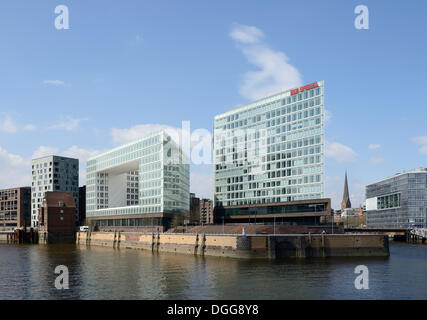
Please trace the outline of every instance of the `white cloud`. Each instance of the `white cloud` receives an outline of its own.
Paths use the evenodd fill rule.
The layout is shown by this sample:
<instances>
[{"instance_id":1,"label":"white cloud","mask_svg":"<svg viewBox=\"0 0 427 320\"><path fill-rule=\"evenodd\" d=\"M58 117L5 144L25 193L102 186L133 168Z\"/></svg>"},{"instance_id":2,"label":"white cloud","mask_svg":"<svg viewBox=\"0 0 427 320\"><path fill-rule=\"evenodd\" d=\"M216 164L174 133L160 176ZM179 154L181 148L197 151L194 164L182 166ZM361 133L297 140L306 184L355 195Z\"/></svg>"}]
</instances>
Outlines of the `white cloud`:
<instances>
[{"instance_id":1,"label":"white cloud","mask_svg":"<svg viewBox=\"0 0 427 320\"><path fill-rule=\"evenodd\" d=\"M196 165L203 164L212 164L212 134L208 129L198 128L192 131L189 121L182 121L182 128L178 128L166 125L154 124L150 124L136 125L129 128L120 129L116 128L111 128L111 133L113 138L113 142L123 144L134 141L151 133L162 130L166 131L166 133L170 135L173 141L178 144L191 162Z\"/></svg>"},{"instance_id":2,"label":"white cloud","mask_svg":"<svg viewBox=\"0 0 427 320\"><path fill-rule=\"evenodd\" d=\"M98 154L103 151L96 150L80 148L75 145L60 153L61 156L79 159L79 184L82 185L86 184L86 165L87 159Z\"/></svg>"},{"instance_id":3,"label":"white cloud","mask_svg":"<svg viewBox=\"0 0 427 320\"><path fill-rule=\"evenodd\" d=\"M332 113L327 109L325 107L324 112L324 120L325 124L328 124L330 121L332 117Z\"/></svg>"},{"instance_id":4,"label":"white cloud","mask_svg":"<svg viewBox=\"0 0 427 320\"><path fill-rule=\"evenodd\" d=\"M86 183L86 163L87 159L98 154L103 151L96 150L80 148L75 145L61 152L58 148L49 146L41 146L35 150L31 158L32 159L53 155L58 155L66 157L74 158L79 159L79 184L82 185Z\"/></svg>"},{"instance_id":5,"label":"white cloud","mask_svg":"<svg viewBox=\"0 0 427 320\"><path fill-rule=\"evenodd\" d=\"M24 131L32 131L36 130L36 126L32 124L27 124L29 125L25 125L23 128Z\"/></svg>"},{"instance_id":6,"label":"white cloud","mask_svg":"<svg viewBox=\"0 0 427 320\"><path fill-rule=\"evenodd\" d=\"M367 147L371 150L374 150L379 148L382 146L379 144L371 144Z\"/></svg>"},{"instance_id":7,"label":"white cloud","mask_svg":"<svg viewBox=\"0 0 427 320\"><path fill-rule=\"evenodd\" d=\"M65 82L61 80L44 80L43 83L44 84L57 86L61 86L65 85Z\"/></svg>"},{"instance_id":8,"label":"white cloud","mask_svg":"<svg viewBox=\"0 0 427 320\"><path fill-rule=\"evenodd\" d=\"M420 153L423 154L427 154L427 135L425 136L421 136L415 137L411 140L415 143L421 146L419 150Z\"/></svg>"},{"instance_id":9,"label":"white cloud","mask_svg":"<svg viewBox=\"0 0 427 320\"><path fill-rule=\"evenodd\" d=\"M259 99L291 88L302 86L302 78L298 70L288 62L289 59L285 53L271 49L268 45L262 42L263 32L255 27L235 24L229 35L239 44L239 47L249 63L254 65L261 70L255 71L250 71L245 74L239 92L244 97L253 100Z\"/></svg>"},{"instance_id":10,"label":"white cloud","mask_svg":"<svg viewBox=\"0 0 427 320\"><path fill-rule=\"evenodd\" d=\"M10 188L24 186L30 186L31 180L31 161L21 156L9 153L6 149L0 147L0 189L6 188Z\"/></svg>"},{"instance_id":11,"label":"white cloud","mask_svg":"<svg viewBox=\"0 0 427 320\"><path fill-rule=\"evenodd\" d=\"M0 118L0 132L11 133L16 133L21 130L26 131L33 131L37 128L32 124L28 124L23 126L16 124L10 116L6 114L7 115L3 115L3 119Z\"/></svg>"},{"instance_id":12,"label":"white cloud","mask_svg":"<svg viewBox=\"0 0 427 320\"><path fill-rule=\"evenodd\" d=\"M59 150L57 148L46 146L40 146L40 147L36 149L33 153L31 158L34 159L57 154Z\"/></svg>"},{"instance_id":13,"label":"white cloud","mask_svg":"<svg viewBox=\"0 0 427 320\"><path fill-rule=\"evenodd\" d=\"M253 26L249 26L245 25L235 24L231 32L230 31L230 36L236 41L248 44L252 44L260 41L260 39L264 36L263 32L259 29Z\"/></svg>"},{"instance_id":14,"label":"white cloud","mask_svg":"<svg viewBox=\"0 0 427 320\"><path fill-rule=\"evenodd\" d=\"M326 141L325 146L325 156L331 158L335 159L338 163L352 162L356 159L357 155L351 148L347 146L337 142L330 142Z\"/></svg>"},{"instance_id":15,"label":"white cloud","mask_svg":"<svg viewBox=\"0 0 427 320\"><path fill-rule=\"evenodd\" d=\"M50 129L61 130L72 131L78 128L80 124L80 122L88 120L87 118L81 118L81 119L70 117L72 116L65 116L67 117L63 117L55 123L48 128Z\"/></svg>"},{"instance_id":16,"label":"white cloud","mask_svg":"<svg viewBox=\"0 0 427 320\"><path fill-rule=\"evenodd\" d=\"M0 131L7 133L14 133L18 131L18 128L11 118L8 116L6 116L2 122L1 120L0 127Z\"/></svg>"},{"instance_id":17,"label":"white cloud","mask_svg":"<svg viewBox=\"0 0 427 320\"><path fill-rule=\"evenodd\" d=\"M0 188L7 188L25 186L30 186L31 182L31 160L34 159L46 156L57 155L79 159L79 184L82 185L86 183L86 162L88 158L102 152L97 150L80 148L76 146L73 146L61 152L58 148L49 146L40 146L35 150L30 158L26 158L19 155L12 154L0 146Z\"/></svg>"},{"instance_id":18,"label":"white cloud","mask_svg":"<svg viewBox=\"0 0 427 320\"><path fill-rule=\"evenodd\" d=\"M113 143L123 144L134 141L150 133L162 130L165 130L169 132L176 132L181 129L179 129L171 126L158 124L145 124L141 125L136 125L129 128L120 129L116 128L112 128L111 132L113 139Z\"/></svg>"},{"instance_id":19,"label":"white cloud","mask_svg":"<svg viewBox=\"0 0 427 320\"><path fill-rule=\"evenodd\" d=\"M213 195L213 178L212 174L208 174L197 172L191 171L190 174L190 191L196 194L196 197L212 199Z\"/></svg>"},{"instance_id":20,"label":"white cloud","mask_svg":"<svg viewBox=\"0 0 427 320\"><path fill-rule=\"evenodd\" d=\"M384 158L380 156L374 156L370 158L370 162L374 164L378 164L384 162Z\"/></svg>"}]
</instances>

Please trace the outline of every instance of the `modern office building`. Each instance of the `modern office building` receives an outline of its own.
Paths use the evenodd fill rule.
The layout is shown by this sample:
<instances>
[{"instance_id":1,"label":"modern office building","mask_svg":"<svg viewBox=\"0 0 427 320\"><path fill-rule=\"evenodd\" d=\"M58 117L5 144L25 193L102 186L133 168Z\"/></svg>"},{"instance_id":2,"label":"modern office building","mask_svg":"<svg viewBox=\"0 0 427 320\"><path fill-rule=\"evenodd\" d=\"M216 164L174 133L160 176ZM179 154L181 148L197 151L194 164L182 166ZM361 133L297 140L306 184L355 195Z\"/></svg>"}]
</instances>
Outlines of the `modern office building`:
<instances>
[{"instance_id":1,"label":"modern office building","mask_svg":"<svg viewBox=\"0 0 427 320\"><path fill-rule=\"evenodd\" d=\"M79 199L79 159L51 155L46 157L38 158L32 160L32 175L31 198L31 227L37 227L38 215L38 209L42 206L44 197L46 191L63 192L71 192L74 198L76 206L76 216L75 221L79 221L78 203Z\"/></svg>"},{"instance_id":2,"label":"modern office building","mask_svg":"<svg viewBox=\"0 0 427 320\"><path fill-rule=\"evenodd\" d=\"M267 222L274 219L292 221L299 223L315 223L319 221L320 216L330 214L330 199L323 199L324 195L324 82L320 81L298 88L280 93L233 109L215 117L214 130L214 192L215 218L218 222L223 218L232 221L246 221L256 216L259 222Z\"/></svg>"},{"instance_id":3,"label":"modern office building","mask_svg":"<svg viewBox=\"0 0 427 320\"><path fill-rule=\"evenodd\" d=\"M86 207L86 221L98 229L120 229L125 230L134 229L143 230L148 227L157 226L161 229L168 228L175 215L189 214L189 162L187 157L180 148L164 130L150 134L136 141L118 147L88 159L87 164Z\"/></svg>"},{"instance_id":4,"label":"modern office building","mask_svg":"<svg viewBox=\"0 0 427 320\"><path fill-rule=\"evenodd\" d=\"M393 176L366 186L366 223L368 228L406 228L416 226L423 227L427 227L427 168L420 168L405 172L396 174Z\"/></svg>"},{"instance_id":5,"label":"modern office building","mask_svg":"<svg viewBox=\"0 0 427 320\"><path fill-rule=\"evenodd\" d=\"M24 227L29 227L31 222L31 187L20 187L18 188L13 188L0 190L0 230L9 230L15 228Z\"/></svg>"}]
</instances>

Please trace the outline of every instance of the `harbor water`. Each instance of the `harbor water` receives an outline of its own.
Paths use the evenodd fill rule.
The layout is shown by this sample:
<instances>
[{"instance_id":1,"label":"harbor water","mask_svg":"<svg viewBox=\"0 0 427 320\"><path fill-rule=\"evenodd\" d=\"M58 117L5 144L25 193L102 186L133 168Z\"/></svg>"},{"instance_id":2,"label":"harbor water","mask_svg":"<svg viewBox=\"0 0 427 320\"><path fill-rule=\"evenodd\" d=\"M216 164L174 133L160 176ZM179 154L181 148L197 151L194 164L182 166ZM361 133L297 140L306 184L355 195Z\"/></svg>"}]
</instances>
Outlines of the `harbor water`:
<instances>
[{"instance_id":1,"label":"harbor water","mask_svg":"<svg viewBox=\"0 0 427 320\"><path fill-rule=\"evenodd\" d=\"M390 258L347 258L263 260L244 260L229 258L192 256L182 254L162 253L154 254L149 251L68 245L16 245L0 244L0 299L212 299L389 299L427 299L427 245L399 243L390 244ZM59 265L67 266L69 273L69 289L59 290L55 288L55 268ZM359 265L365 265L369 271L369 289L355 289L355 268Z\"/></svg>"}]
</instances>

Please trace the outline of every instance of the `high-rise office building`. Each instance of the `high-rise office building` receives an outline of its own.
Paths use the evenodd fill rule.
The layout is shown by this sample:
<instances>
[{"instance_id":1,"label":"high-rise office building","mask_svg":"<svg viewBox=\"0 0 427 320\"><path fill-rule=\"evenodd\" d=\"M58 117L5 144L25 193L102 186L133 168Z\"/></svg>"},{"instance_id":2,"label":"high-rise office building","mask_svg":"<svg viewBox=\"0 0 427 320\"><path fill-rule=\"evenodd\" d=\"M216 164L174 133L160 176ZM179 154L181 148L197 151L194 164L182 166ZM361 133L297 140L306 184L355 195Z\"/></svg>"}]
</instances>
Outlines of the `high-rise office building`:
<instances>
[{"instance_id":1,"label":"high-rise office building","mask_svg":"<svg viewBox=\"0 0 427 320\"><path fill-rule=\"evenodd\" d=\"M366 224L368 228L406 228L415 226L422 227L427 227L427 168L420 168L397 174L393 176L371 184L366 186Z\"/></svg>"},{"instance_id":2,"label":"high-rise office building","mask_svg":"<svg viewBox=\"0 0 427 320\"><path fill-rule=\"evenodd\" d=\"M45 192L49 191L64 192L69 192L74 196L76 207L76 217L75 221L79 221L78 203L79 199L79 160L77 159L52 155L32 160L32 175L31 198L31 227L37 227L38 217L38 208L42 207Z\"/></svg>"},{"instance_id":3,"label":"high-rise office building","mask_svg":"<svg viewBox=\"0 0 427 320\"><path fill-rule=\"evenodd\" d=\"M324 82L320 81L298 88L273 95L230 110L215 117L214 130L214 203L216 212L234 221L246 219L256 214L258 221L267 221L271 218L293 218L298 223L308 216L316 216L330 214L330 199L322 199L324 195ZM315 218L310 222L317 222Z\"/></svg>"},{"instance_id":4,"label":"high-rise office building","mask_svg":"<svg viewBox=\"0 0 427 320\"><path fill-rule=\"evenodd\" d=\"M189 161L181 149L164 130L149 134L138 140L121 146L88 159L87 164L86 207L86 221L100 229L138 229L142 230L146 227L157 226L164 229L169 227L174 215L189 213Z\"/></svg>"}]
</instances>

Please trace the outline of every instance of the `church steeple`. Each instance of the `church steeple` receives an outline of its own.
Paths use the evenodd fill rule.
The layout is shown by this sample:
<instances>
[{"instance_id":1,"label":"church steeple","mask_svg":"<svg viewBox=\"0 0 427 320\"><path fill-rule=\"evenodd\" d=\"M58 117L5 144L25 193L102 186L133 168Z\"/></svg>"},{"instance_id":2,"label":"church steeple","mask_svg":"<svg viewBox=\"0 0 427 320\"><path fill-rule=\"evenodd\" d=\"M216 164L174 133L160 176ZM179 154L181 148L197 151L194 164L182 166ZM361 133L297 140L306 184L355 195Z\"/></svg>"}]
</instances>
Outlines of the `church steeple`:
<instances>
[{"instance_id":1,"label":"church steeple","mask_svg":"<svg viewBox=\"0 0 427 320\"><path fill-rule=\"evenodd\" d=\"M342 203L341 204L341 210L343 210L347 208L351 208L351 205L349 193L348 186L347 172L346 170L345 175L344 190Z\"/></svg>"}]
</instances>

